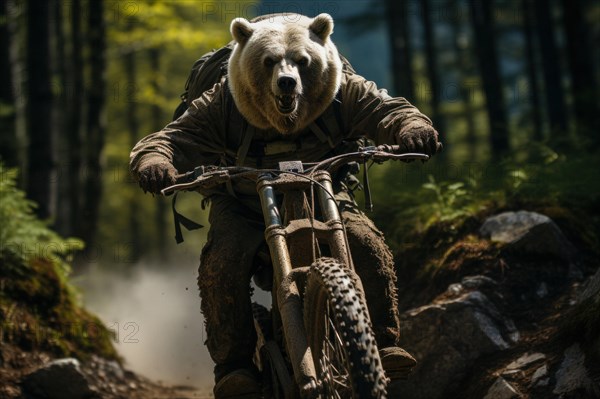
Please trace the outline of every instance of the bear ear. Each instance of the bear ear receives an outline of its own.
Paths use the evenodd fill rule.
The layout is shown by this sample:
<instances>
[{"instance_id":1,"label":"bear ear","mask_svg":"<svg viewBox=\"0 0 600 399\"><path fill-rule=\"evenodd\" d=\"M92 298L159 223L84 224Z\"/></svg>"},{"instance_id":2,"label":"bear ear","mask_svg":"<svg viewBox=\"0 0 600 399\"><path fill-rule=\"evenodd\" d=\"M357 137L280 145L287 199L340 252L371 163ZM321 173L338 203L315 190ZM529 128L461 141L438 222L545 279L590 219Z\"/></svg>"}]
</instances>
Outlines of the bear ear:
<instances>
[{"instance_id":1,"label":"bear ear","mask_svg":"<svg viewBox=\"0 0 600 399\"><path fill-rule=\"evenodd\" d=\"M254 30L249 21L243 18L237 18L232 21L230 28L231 33L234 40L238 43L243 45L247 42L253 33Z\"/></svg>"},{"instance_id":2,"label":"bear ear","mask_svg":"<svg viewBox=\"0 0 600 399\"><path fill-rule=\"evenodd\" d=\"M324 41L330 36L333 31L334 24L333 19L329 14L323 13L316 16L311 23L309 27L310 31L311 31L318 37L323 41Z\"/></svg>"}]
</instances>

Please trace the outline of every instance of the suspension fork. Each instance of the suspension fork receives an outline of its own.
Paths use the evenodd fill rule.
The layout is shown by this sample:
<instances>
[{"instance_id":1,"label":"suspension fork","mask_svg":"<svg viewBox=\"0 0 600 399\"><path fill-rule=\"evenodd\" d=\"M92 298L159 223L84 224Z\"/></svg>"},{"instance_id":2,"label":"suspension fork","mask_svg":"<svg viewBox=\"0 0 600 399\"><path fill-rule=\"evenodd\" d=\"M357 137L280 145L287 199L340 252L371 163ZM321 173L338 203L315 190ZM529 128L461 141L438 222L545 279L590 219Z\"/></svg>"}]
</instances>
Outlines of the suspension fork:
<instances>
[{"instance_id":1,"label":"suspension fork","mask_svg":"<svg viewBox=\"0 0 600 399\"><path fill-rule=\"evenodd\" d=\"M276 287L280 284L284 277L291 273L292 267L291 260L287 243L285 236L285 231L277 202L275 192L273 186L269 184L265 177L259 180L257 187L260 199L265 225L265 238L269 247L273 265Z\"/></svg>"},{"instance_id":2,"label":"suspension fork","mask_svg":"<svg viewBox=\"0 0 600 399\"><path fill-rule=\"evenodd\" d=\"M268 244L272 260L274 273L273 297L277 302L273 307L279 310L281 318L287 350L290 357L294 373L294 378L299 389L301 397L315 397L317 390L316 372L313 359L306 336L306 331L304 327L302 301L297 281L300 274L306 274L307 270L298 269L293 271L285 233L274 190L265 176L257 184L257 188L261 202L265 224L265 237Z\"/></svg>"},{"instance_id":3,"label":"suspension fork","mask_svg":"<svg viewBox=\"0 0 600 399\"><path fill-rule=\"evenodd\" d=\"M315 174L315 179L321 184L316 186L316 191L324 222L327 224L331 232L329 243L332 257L347 265L350 269L354 270L352 259L345 231L337 203L334 197L334 193L332 185L331 175L328 172L322 171Z\"/></svg>"}]
</instances>

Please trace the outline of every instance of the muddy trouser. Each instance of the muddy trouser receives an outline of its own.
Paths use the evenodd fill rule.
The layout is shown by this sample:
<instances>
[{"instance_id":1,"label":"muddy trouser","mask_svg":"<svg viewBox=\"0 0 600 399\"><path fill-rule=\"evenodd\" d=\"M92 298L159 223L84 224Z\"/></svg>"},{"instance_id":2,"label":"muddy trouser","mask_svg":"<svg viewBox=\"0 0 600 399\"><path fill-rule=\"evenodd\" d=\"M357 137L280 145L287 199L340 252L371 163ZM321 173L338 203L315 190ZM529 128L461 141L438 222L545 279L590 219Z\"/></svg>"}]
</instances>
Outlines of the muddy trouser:
<instances>
[{"instance_id":1,"label":"muddy trouser","mask_svg":"<svg viewBox=\"0 0 600 399\"><path fill-rule=\"evenodd\" d=\"M255 349L256 335L253 325L250 294L250 282L253 271L253 260L257 250L264 241L264 223L261 215L251 211L234 198L227 196L211 197L210 226L208 240L202 251L198 278L201 300L201 308L204 316L207 336L206 345L215 364L215 377L217 381L226 374L238 368L252 368L252 357ZM379 347L397 346L399 333L396 285L392 254L384 241L383 235L357 206L351 196L346 191L340 191L336 195L347 233L355 268L362 281L366 294L367 302Z\"/></svg>"}]
</instances>

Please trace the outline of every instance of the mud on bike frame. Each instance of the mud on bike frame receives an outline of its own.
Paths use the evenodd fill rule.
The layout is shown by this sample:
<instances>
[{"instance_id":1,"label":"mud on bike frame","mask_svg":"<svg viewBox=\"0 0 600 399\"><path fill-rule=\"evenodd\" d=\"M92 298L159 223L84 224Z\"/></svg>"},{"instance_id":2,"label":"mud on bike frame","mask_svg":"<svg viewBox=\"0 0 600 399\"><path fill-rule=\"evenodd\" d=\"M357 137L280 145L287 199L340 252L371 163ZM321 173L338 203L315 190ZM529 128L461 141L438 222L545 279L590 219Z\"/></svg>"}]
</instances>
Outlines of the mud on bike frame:
<instances>
[{"instance_id":1,"label":"mud on bike frame","mask_svg":"<svg viewBox=\"0 0 600 399\"><path fill-rule=\"evenodd\" d=\"M365 300L361 297L354 310L341 309L333 303L323 305L323 301L336 302L336 298L323 299L324 292L349 283L360 298L363 286L354 272L345 230L333 191L331 174L351 162L362 162L367 206L370 202L367 170L369 161L380 163L387 160L428 160L428 155L415 153L401 154L399 146L382 145L361 148L357 151L334 156L317 163L281 162L278 169L258 169L243 167L202 166L180 176L176 184L161 191L165 196L180 191L196 191L206 190L240 179L246 179L256 183L265 223L265 237L269 247L273 269L274 307L278 312L293 373L301 397L348 397L343 385L350 386L352 397L369 398L385 397L385 379L378 355L375 363L379 371L369 376L353 365L363 362L367 353L378 351L370 330L355 340L353 350L331 344L326 337L330 334L329 317L342 321L344 315L329 315L330 307L337 308L333 312L347 312L345 324L362 312L361 329L371 330ZM319 243L327 243L332 259L321 257ZM320 281L331 279L316 287L309 273L320 274ZM339 375L330 376L337 373L340 363L349 364L351 369ZM289 382L282 397L295 397ZM341 356L339 352L344 352L345 359L333 360L333 369L324 363L332 363L331 357ZM289 380L289 376L281 375L284 371L279 370L279 381ZM320 219L315 218L315 204L320 210ZM365 352L365 342L370 343L372 351ZM315 307L327 309L320 314ZM276 193L282 193L284 199L278 198ZM336 335L336 326L330 327ZM279 208L285 212L282 218ZM349 294L355 300L357 295ZM326 321L321 322L324 313Z\"/></svg>"}]
</instances>

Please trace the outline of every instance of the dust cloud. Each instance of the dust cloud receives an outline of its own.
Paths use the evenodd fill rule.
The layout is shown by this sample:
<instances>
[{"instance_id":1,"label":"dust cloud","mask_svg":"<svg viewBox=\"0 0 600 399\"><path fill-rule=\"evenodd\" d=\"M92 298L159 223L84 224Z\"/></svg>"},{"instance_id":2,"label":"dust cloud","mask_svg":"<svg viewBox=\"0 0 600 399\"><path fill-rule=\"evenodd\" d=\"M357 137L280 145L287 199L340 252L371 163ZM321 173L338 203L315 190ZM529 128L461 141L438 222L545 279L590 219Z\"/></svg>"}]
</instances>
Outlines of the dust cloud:
<instances>
[{"instance_id":1,"label":"dust cloud","mask_svg":"<svg viewBox=\"0 0 600 399\"><path fill-rule=\"evenodd\" d=\"M172 384L181 384L199 387L213 386L213 364L204 345L205 336L196 281L197 271L197 264L185 262L181 264L160 269L138 265L126 274L94 268L76 278L75 282L81 289L85 306L100 317L109 328L116 333L115 342L118 351L124 357L126 368L150 378Z\"/></svg>"}]
</instances>

